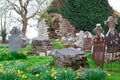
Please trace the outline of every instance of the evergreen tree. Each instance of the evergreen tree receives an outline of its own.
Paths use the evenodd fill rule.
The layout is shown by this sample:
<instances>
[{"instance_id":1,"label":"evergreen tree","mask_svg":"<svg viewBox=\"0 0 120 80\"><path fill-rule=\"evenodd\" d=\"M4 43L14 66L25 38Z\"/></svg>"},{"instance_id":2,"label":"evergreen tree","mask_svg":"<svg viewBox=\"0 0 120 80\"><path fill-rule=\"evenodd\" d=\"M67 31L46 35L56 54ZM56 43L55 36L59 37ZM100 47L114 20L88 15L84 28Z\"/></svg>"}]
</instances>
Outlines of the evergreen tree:
<instances>
[{"instance_id":1,"label":"evergreen tree","mask_svg":"<svg viewBox=\"0 0 120 80\"><path fill-rule=\"evenodd\" d=\"M107 1L108 0L65 0L64 2L64 6L61 7L59 11L54 11L57 12L63 15L63 17L67 18L71 23L72 24L77 28L80 28L81 30L93 32L92 31L94 27L95 29L96 23L101 23L103 28L105 29L104 21L108 18L107 17L111 15L112 13L112 11Z\"/></svg>"}]
</instances>

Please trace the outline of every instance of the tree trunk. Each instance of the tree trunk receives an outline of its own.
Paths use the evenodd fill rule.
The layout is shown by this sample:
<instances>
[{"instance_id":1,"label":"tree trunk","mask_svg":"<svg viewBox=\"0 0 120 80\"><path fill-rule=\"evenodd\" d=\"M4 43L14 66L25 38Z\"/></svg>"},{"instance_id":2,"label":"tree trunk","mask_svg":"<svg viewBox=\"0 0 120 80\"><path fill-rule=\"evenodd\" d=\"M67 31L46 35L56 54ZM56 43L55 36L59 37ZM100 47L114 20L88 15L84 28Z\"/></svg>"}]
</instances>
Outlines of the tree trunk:
<instances>
[{"instance_id":1,"label":"tree trunk","mask_svg":"<svg viewBox=\"0 0 120 80\"><path fill-rule=\"evenodd\" d=\"M23 34L26 34L26 32L28 21L26 20L21 21L23 22L22 31Z\"/></svg>"}]
</instances>

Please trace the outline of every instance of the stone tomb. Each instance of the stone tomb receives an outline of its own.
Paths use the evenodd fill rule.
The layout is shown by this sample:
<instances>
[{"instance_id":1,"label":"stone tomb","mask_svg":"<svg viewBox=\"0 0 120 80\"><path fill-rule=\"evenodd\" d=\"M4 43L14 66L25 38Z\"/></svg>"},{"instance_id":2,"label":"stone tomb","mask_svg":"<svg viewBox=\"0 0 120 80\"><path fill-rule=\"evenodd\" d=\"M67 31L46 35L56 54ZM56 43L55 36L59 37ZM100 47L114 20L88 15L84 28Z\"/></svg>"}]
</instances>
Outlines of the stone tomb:
<instances>
[{"instance_id":1,"label":"stone tomb","mask_svg":"<svg viewBox=\"0 0 120 80\"><path fill-rule=\"evenodd\" d=\"M81 51L76 49L70 48L66 48L64 49L60 49L55 51L54 56L55 62L58 66L63 67L70 67L74 69L78 69L80 67L88 67L87 62L87 60L84 53Z\"/></svg>"},{"instance_id":2,"label":"stone tomb","mask_svg":"<svg viewBox=\"0 0 120 80\"><path fill-rule=\"evenodd\" d=\"M36 51L37 56L38 55L42 55L40 54L39 53L42 52L46 55L45 56L47 55L47 51L52 51L53 49L52 41L50 40L41 40L43 41L39 40L33 40L32 43L36 49L37 49L38 53Z\"/></svg>"},{"instance_id":3,"label":"stone tomb","mask_svg":"<svg viewBox=\"0 0 120 80\"><path fill-rule=\"evenodd\" d=\"M20 31L16 28L18 27L12 27L14 28L10 31L11 35L9 38L9 50L20 50L21 48L21 44L22 40L20 35Z\"/></svg>"}]
</instances>

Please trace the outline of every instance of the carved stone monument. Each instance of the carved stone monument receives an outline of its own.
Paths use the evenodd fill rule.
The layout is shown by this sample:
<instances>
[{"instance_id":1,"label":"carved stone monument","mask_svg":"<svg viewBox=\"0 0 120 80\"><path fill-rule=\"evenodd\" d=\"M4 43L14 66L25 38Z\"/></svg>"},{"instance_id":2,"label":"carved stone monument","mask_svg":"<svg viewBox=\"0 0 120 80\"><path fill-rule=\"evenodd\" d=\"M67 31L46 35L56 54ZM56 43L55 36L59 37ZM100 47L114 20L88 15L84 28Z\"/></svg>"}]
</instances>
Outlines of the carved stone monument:
<instances>
[{"instance_id":1,"label":"carved stone monument","mask_svg":"<svg viewBox=\"0 0 120 80\"><path fill-rule=\"evenodd\" d=\"M92 55L94 62L95 60L95 64L100 67L103 68L104 60L105 44L105 38L103 34L103 30L101 26L101 24L96 24L96 28L93 30L95 33L94 41L93 48L93 57Z\"/></svg>"},{"instance_id":2,"label":"carved stone monument","mask_svg":"<svg viewBox=\"0 0 120 80\"><path fill-rule=\"evenodd\" d=\"M20 31L16 28L18 27L12 27L14 28L10 31L11 35L9 38L9 50L20 50L21 49L21 45L22 39L21 41Z\"/></svg>"},{"instance_id":3,"label":"carved stone monument","mask_svg":"<svg viewBox=\"0 0 120 80\"><path fill-rule=\"evenodd\" d=\"M85 52L89 52L87 51L91 52L93 43L93 37L91 33L87 31L86 31L83 36L83 51Z\"/></svg>"},{"instance_id":4,"label":"carved stone monument","mask_svg":"<svg viewBox=\"0 0 120 80\"><path fill-rule=\"evenodd\" d=\"M108 24L109 30L106 35L107 51L108 53L117 52L118 52L119 46L118 48L119 44L118 45L119 41L119 36L116 30L115 29L116 23L117 25L117 21L113 16L109 16L106 22L107 26ZM113 51L113 49L114 49L114 50Z\"/></svg>"}]
</instances>

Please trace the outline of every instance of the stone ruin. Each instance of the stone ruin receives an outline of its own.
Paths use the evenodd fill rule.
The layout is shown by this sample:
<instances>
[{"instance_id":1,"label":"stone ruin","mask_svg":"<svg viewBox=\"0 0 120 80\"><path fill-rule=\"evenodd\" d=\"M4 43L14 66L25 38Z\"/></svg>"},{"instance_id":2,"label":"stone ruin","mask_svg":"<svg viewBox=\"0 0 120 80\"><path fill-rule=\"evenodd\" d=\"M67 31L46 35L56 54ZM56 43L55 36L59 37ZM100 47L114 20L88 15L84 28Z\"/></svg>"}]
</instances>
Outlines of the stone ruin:
<instances>
[{"instance_id":1,"label":"stone ruin","mask_svg":"<svg viewBox=\"0 0 120 80\"><path fill-rule=\"evenodd\" d=\"M68 37L62 37L61 42L64 44L65 48L74 47L75 47L75 43L74 45L75 41L75 38L70 36Z\"/></svg>"},{"instance_id":2,"label":"stone ruin","mask_svg":"<svg viewBox=\"0 0 120 80\"><path fill-rule=\"evenodd\" d=\"M60 14L52 13L50 13L52 24L53 25L52 28L56 31L54 31L56 35L55 38L59 39L59 41L62 41L60 42L65 43L65 46L68 47L73 47L74 46L75 36L75 29L70 23L67 19L63 18Z\"/></svg>"},{"instance_id":3,"label":"stone ruin","mask_svg":"<svg viewBox=\"0 0 120 80\"><path fill-rule=\"evenodd\" d=\"M45 19L44 19L40 21L38 25L38 35L37 39L42 41L43 40L48 40L49 38L47 29L48 27L46 24Z\"/></svg>"},{"instance_id":4,"label":"stone ruin","mask_svg":"<svg viewBox=\"0 0 120 80\"><path fill-rule=\"evenodd\" d=\"M75 27L72 26L68 20L64 18L59 14L54 13L50 13L52 24L55 29L56 34L59 36L61 36L61 39L63 37L67 37L72 36L72 38L75 34ZM58 39L59 39L59 38L58 37Z\"/></svg>"},{"instance_id":5,"label":"stone ruin","mask_svg":"<svg viewBox=\"0 0 120 80\"><path fill-rule=\"evenodd\" d=\"M96 24L95 30L94 28L93 31L95 34L94 36L89 32L88 31L84 32L82 31L76 34L75 38L74 36L75 41L75 45L79 48L83 48L80 50L72 49L66 48L68 49L61 49L56 51L54 55L55 61L55 63L62 67L73 67L71 68L76 69L82 65L82 67L84 67L83 64L80 63L83 62L85 66L88 63L84 62L86 61L85 52L90 51L93 53L92 56L93 60L94 60L96 65L102 68L104 67L104 63L106 63L107 67L106 68L112 69L112 64L109 63L112 62L116 62L114 63L120 65L118 62L120 62L120 52L119 54L120 48L120 33L119 35L115 29L115 25L117 24L116 19L112 16L110 16L106 22L106 23L109 27L109 30L105 37L103 33L104 31L101 26L101 24ZM63 36L63 40L65 40L66 42L64 43L67 43L67 41L64 37ZM115 67L116 69L116 66Z\"/></svg>"},{"instance_id":6,"label":"stone ruin","mask_svg":"<svg viewBox=\"0 0 120 80\"><path fill-rule=\"evenodd\" d=\"M83 39L84 31L80 31L79 33L76 33L75 42L76 47L81 48L82 51L83 45Z\"/></svg>"}]
</instances>

